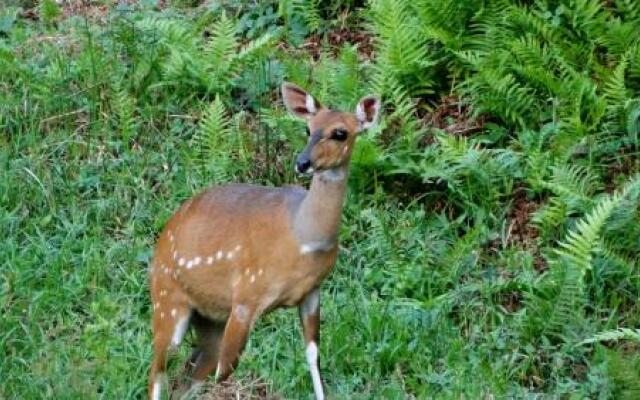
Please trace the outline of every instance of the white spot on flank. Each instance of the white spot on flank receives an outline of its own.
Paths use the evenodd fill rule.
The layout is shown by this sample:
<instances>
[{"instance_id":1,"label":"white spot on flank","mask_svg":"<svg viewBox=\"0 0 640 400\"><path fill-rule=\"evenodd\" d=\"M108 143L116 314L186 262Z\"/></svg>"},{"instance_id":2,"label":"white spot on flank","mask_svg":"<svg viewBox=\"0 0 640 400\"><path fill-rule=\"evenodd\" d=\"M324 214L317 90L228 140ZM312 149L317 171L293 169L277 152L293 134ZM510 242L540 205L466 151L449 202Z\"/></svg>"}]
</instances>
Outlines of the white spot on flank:
<instances>
[{"instance_id":1,"label":"white spot on flank","mask_svg":"<svg viewBox=\"0 0 640 400\"><path fill-rule=\"evenodd\" d=\"M174 241L174 237L171 231L168 231L168 234L170 242L173 242Z\"/></svg>"},{"instance_id":2,"label":"white spot on flank","mask_svg":"<svg viewBox=\"0 0 640 400\"><path fill-rule=\"evenodd\" d=\"M171 345L176 348L181 342L187 329L189 320L189 316L188 315L181 317L175 326L173 335L171 341ZM174 309L171 313L173 314Z\"/></svg>"},{"instance_id":3,"label":"white spot on flank","mask_svg":"<svg viewBox=\"0 0 640 400\"><path fill-rule=\"evenodd\" d=\"M178 256L178 254L176 250L175 252L174 250L173 255L174 260L177 260Z\"/></svg>"},{"instance_id":4,"label":"white spot on flank","mask_svg":"<svg viewBox=\"0 0 640 400\"><path fill-rule=\"evenodd\" d=\"M228 252L226 256L227 260L231 260L233 258L233 254L232 252Z\"/></svg>"},{"instance_id":5,"label":"white spot on flank","mask_svg":"<svg viewBox=\"0 0 640 400\"><path fill-rule=\"evenodd\" d=\"M191 260L189 260L186 265L187 270L188 269L191 269L193 265L193 261Z\"/></svg>"},{"instance_id":6,"label":"white spot on flank","mask_svg":"<svg viewBox=\"0 0 640 400\"><path fill-rule=\"evenodd\" d=\"M322 385L317 361L318 357L318 349L316 343L312 341L308 343L306 350L306 356L312 378L315 395L317 400L324 400L324 394Z\"/></svg>"},{"instance_id":7,"label":"white spot on flank","mask_svg":"<svg viewBox=\"0 0 640 400\"><path fill-rule=\"evenodd\" d=\"M235 252L239 251L242 247L240 246L242 245L237 245L234 249Z\"/></svg>"},{"instance_id":8,"label":"white spot on flank","mask_svg":"<svg viewBox=\"0 0 640 400\"><path fill-rule=\"evenodd\" d=\"M185 264L186 260L184 258L180 258L178 262L179 266L183 266Z\"/></svg>"},{"instance_id":9,"label":"white spot on flank","mask_svg":"<svg viewBox=\"0 0 640 400\"><path fill-rule=\"evenodd\" d=\"M177 311L174 307L171 311L171 316L174 317L176 316L177 312Z\"/></svg>"},{"instance_id":10,"label":"white spot on flank","mask_svg":"<svg viewBox=\"0 0 640 400\"><path fill-rule=\"evenodd\" d=\"M169 274L169 268L165 267L164 269L164 273L167 274Z\"/></svg>"},{"instance_id":11,"label":"white spot on flank","mask_svg":"<svg viewBox=\"0 0 640 400\"><path fill-rule=\"evenodd\" d=\"M201 257L195 257L193 261L193 263L195 266L199 265L201 261Z\"/></svg>"},{"instance_id":12,"label":"white spot on flank","mask_svg":"<svg viewBox=\"0 0 640 400\"><path fill-rule=\"evenodd\" d=\"M163 312L160 313L160 318L163 319L164 319L165 313Z\"/></svg>"},{"instance_id":13,"label":"white spot on flank","mask_svg":"<svg viewBox=\"0 0 640 400\"><path fill-rule=\"evenodd\" d=\"M222 251L218 251L216 255L216 258L219 260L221 260L223 256L223 252Z\"/></svg>"},{"instance_id":14,"label":"white spot on flank","mask_svg":"<svg viewBox=\"0 0 640 400\"><path fill-rule=\"evenodd\" d=\"M214 257L210 256L207 259L207 264L211 265L213 263L214 259Z\"/></svg>"},{"instance_id":15,"label":"white spot on flank","mask_svg":"<svg viewBox=\"0 0 640 400\"><path fill-rule=\"evenodd\" d=\"M161 398L162 381L164 380L164 374L161 373L156 375L153 386L152 391L152 395L151 393L152 400L160 400Z\"/></svg>"},{"instance_id":16,"label":"white spot on flank","mask_svg":"<svg viewBox=\"0 0 640 400\"><path fill-rule=\"evenodd\" d=\"M167 295L167 291L165 290L161 290L160 292L160 296L163 297Z\"/></svg>"},{"instance_id":17,"label":"white spot on flank","mask_svg":"<svg viewBox=\"0 0 640 400\"><path fill-rule=\"evenodd\" d=\"M263 273L263 269L259 269L258 274L260 277Z\"/></svg>"},{"instance_id":18,"label":"white spot on flank","mask_svg":"<svg viewBox=\"0 0 640 400\"><path fill-rule=\"evenodd\" d=\"M254 283L256 279L255 274L252 274L250 278L250 282L253 283Z\"/></svg>"},{"instance_id":19,"label":"white spot on flank","mask_svg":"<svg viewBox=\"0 0 640 400\"><path fill-rule=\"evenodd\" d=\"M305 101L305 105L307 109L308 112L313 114L317 112L317 110L314 98L311 95L307 94L306 97Z\"/></svg>"},{"instance_id":20,"label":"white spot on flank","mask_svg":"<svg viewBox=\"0 0 640 400\"><path fill-rule=\"evenodd\" d=\"M154 302L153 309L154 310L155 310L159 307L159 303L157 301L155 304Z\"/></svg>"},{"instance_id":21,"label":"white spot on flank","mask_svg":"<svg viewBox=\"0 0 640 400\"><path fill-rule=\"evenodd\" d=\"M250 269L248 268L246 268L244 272L245 275L248 276L250 272Z\"/></svg>"}]
</instances>

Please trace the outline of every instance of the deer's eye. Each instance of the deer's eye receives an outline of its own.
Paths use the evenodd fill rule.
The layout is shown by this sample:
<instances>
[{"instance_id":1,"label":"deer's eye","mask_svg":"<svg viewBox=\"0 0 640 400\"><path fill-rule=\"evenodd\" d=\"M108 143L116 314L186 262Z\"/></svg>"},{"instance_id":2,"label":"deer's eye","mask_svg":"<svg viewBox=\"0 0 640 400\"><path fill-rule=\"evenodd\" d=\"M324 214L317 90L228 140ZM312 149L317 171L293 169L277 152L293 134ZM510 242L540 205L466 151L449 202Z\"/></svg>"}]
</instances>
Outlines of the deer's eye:
<instances>
[{"instance_id":1,"label":"deer's eye","mask_svg":"<svg viewBox=\"0 0 640 400\"><path fill-rule=\"evenodd\" d=\"M346 140L348 136L348 132L346 130L342 129L335 129L332 133L332 134L331 138L335 140L342 141Z\"/></svg>"},{"instance_id":2,"label":"deer's eye","mask_svg":"<svg viewBox=\"0 0 640 400\"><path fill-rule=\"evenodd\" d=\"M310 130L308 126L305 127L307 136L310 136Z\"/></svg>"}]
</instances>

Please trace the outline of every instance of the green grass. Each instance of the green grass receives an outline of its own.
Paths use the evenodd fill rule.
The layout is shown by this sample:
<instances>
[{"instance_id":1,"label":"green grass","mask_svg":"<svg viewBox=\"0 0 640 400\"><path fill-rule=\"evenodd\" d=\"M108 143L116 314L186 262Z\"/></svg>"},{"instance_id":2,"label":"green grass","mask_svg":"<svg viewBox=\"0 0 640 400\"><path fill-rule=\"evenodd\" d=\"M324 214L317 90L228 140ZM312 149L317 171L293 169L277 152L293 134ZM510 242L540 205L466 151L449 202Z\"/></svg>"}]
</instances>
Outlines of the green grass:
<instances>
[{"instance_id":1,"label":"green grass","mask_svg":"<svg viewBox=\"0 0 640 400\"><path fill-rule=\"evenodd\" d=\"M385 108L380 128L358 140L344 215L338 264L322 290L321 364L330 398L564 398L633 399L640 396L640 356L637 330L640 325L640 214L638 210L640 159L637 137L640 127L640 45L634 23L640 23L640 7L622 0L605 9L599 2L541 2L531 6L490 0L482 10L475 1L378 1L360 8L356 3L266 2L259 7L233 2L224 10L208 5L194 10L188 1L159 11L149 2L92 13L64 16L52 1L41 3L42 20L21 18L15 6L0 10L0 237L0 398L144 398L151 352L150 311L146 269L156 236L180 203L208 186L236 180L271 185L307 183L294 175L290 165L304 142L304 130L276 100L277 87L284 78L304 86L330 105L350 108L361 95L374 91L384 96ZM280 310L265 317L256 326L235 376L260 379L285 398L313 398L296 310ZM344 25L352 32L373 36L373 59L364 43L335 43L333 36ZM315 34L320 40L317 60L301 45ZM185 345L170 369L175 374L188 351Z\"/></svg>"}]
</instances>

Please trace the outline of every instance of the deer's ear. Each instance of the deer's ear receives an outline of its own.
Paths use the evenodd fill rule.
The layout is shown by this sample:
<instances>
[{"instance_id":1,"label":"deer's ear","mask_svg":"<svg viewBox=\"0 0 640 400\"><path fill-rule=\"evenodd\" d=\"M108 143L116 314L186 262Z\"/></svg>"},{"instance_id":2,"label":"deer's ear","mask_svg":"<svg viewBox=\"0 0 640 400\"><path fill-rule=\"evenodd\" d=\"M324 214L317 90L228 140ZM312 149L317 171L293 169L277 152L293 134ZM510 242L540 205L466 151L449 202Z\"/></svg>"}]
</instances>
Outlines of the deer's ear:
<instances>
[{"instance_id":1,"label":"deer's ear","mask_svg":"<svg viewBox=\"0 0 640 400\"><path fill-rule=\"evenodd\" d=\"M289 112L298 117L307 119L316 114L320 110L322 109L322 105L312 96L296 85L288 82L284 82L281 87L281 90L284 103Z\"/></svg>"},{"instance_id":2,"label":"deer's ear","mask_svg":"<svg viewBox=\"0 0 640 400\"><path fill-rule=\"evenodd\" d=\"M355 114L360 124L360 130L368 129L374 126L377 122L381 105L380 97L375 96L364 96L358 103Z\"/></svg>"}]
</instances>

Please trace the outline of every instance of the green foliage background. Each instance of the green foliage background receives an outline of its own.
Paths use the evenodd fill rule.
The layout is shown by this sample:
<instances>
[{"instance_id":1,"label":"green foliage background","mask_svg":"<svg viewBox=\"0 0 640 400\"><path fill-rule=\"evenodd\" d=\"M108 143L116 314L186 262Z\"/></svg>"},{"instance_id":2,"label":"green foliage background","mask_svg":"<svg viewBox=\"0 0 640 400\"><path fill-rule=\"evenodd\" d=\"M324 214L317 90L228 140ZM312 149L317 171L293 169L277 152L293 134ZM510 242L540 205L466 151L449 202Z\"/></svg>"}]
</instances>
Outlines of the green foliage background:
<instances>
[{"instance_id":1,"label":"green foliage background","mask_svg":"<svg viewBox=\"0 0 640 400\"><path fill-rule=\"evenodd\" d=\"M341 235L343 249L335 272L323 287L322 365L329 395L335 398L565 398L632 399L640 397L640 214L637 207L640 194L640 3L633 0L537 0L431 0L208 2L146 0L131 4L15 1L0 10L0 261L0 398L131 398L144 396L150 352L149 307L146 267L158 231L181 202L208 186L236 180L271 185L306 183L292 173L292 160L305 141L303 125L287 115L276 93L282 79L299 83L335 109L352 109L360 95L377 92L385 100L381 125L358 139ZM285 398L308 398L312 392L294 310L267 315L257 326L235 376L260 378ZM36 21L25 10L34 6Z\"/></svg>"}]
</instances>

